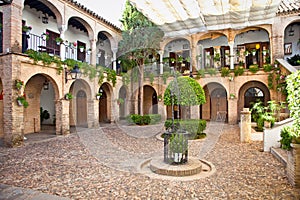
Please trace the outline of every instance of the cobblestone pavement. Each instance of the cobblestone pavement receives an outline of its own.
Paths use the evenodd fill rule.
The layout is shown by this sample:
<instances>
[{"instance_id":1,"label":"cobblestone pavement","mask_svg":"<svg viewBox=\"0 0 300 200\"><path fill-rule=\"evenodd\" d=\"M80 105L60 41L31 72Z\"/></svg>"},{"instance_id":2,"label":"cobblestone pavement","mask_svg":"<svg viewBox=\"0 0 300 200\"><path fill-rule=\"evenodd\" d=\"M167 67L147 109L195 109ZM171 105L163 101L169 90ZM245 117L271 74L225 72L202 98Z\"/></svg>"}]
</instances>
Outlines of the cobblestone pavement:
<instances>
[{"instance_id":1,"label":"cobblestone pavement","mask_svg":"<svg viewBox=\"0 0 300 200\"><path fill-rule=\"evenodd\" d=\"M8 185L20 188L27 188L41 193L72 199L300 199L300 192L293 188L288 184L283 165L269 153L261 152L263 142L239 143L239 127L225 124L209 123L206 132L208 136L203 140L189 142L189 153L193 156L198 156L214 164L217 171L209 177L195 181L191 181L165 180L152 179L142 174L136 173L137 164L142 160L158 154L162 154L163 142L156 139L155 134L161 131L160 126L137 127L126 127L111 125L97 129L81 129L76 133L61 137L56 137L43 142L28 143L23 147L11 149L0 147L0 199L18 199L16 198L8 198L9 194L4 193L9 190ZM140 138L138 134L140 129L142 133Z\"/></svg>"}]
</instances>

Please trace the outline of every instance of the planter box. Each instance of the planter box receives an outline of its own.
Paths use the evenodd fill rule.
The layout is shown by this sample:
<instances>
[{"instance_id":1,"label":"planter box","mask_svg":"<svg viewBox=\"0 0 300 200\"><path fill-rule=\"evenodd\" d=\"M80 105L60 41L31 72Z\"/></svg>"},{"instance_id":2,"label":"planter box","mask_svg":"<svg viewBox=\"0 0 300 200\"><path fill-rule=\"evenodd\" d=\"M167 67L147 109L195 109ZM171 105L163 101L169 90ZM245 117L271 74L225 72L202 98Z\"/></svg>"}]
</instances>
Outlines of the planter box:
<instances>
[{"instance_id":1,"label":"planter box","mask_svg":"<svg viewBox=\"0 0 300 200\"><path fill-rule=\"evenodd\" d=\"M300 188L300 144L291 144L292 148L288 153L287 166L287 176L289 181L291 185L297 188Z\"/></svg>"}]
</instances>

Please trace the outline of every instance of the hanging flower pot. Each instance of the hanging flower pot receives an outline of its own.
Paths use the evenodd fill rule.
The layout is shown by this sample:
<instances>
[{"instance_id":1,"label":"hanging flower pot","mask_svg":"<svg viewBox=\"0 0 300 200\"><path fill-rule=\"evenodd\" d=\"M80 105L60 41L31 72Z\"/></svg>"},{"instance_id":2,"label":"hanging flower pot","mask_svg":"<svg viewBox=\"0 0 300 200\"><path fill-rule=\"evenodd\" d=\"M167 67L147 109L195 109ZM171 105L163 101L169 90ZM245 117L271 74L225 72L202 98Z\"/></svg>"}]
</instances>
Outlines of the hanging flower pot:
<instances>
[{"instance_id":1,"label":"hanging flower pot","mask_svg":"<svg viewBox=\"0 0 300 200\"><path fill-rule=\"evenodd\" d=\"M80 52L84 52L84 47L83 46L79 46L79 48Z\"/></svg>"},{"instance_id":2,"label":"hanging flower pot","mask_svg":"<svg viewBox=\"0 0 300 200\"><path fill-rule=\"evenodd\" d=\"M18 107L19 106L23 106L22 102L20 101L22 100L17 100Z\"/></svg>"}]
</instances>

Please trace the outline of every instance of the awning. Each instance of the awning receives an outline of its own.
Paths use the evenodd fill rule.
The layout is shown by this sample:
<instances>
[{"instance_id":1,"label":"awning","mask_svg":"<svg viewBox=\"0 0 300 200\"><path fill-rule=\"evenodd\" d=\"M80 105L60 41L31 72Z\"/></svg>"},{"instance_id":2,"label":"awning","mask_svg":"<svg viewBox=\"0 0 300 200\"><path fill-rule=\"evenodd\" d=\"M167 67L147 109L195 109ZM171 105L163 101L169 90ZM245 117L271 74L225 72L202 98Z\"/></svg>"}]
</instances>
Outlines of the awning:
<instances>
[{"instance_id":1,"label":"awning","mask_svg":"<svg viewBox=\"0 0 300 200\"><path fill-rule=\"evenodd\" d=\"M164 31L166 36L172 36L187 35L199 32L203 32L209 30L220 30L229 28L236 29L240 29L245 27L266 24L272 24L281 0L129 0L141 12L157 25Z\"/></svg>"}]
</instances>

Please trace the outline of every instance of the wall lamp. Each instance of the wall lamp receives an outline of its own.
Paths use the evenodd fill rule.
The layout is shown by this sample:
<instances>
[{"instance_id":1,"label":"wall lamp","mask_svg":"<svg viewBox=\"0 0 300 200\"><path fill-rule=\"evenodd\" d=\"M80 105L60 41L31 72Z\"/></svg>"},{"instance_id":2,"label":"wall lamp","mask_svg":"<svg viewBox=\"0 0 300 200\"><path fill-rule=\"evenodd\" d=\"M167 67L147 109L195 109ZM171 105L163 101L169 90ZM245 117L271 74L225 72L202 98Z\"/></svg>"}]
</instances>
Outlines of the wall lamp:
<instances>
[{"instance_id":1,"label":"wall lamp","mask_svg":"<svg viewBox=\"0 0 300 200\"><path fill-rule=\"evenodd\" d=\"M80 78L82 73L81 72L77 64L76 64L71 71L65 70L65 81L67 84L68 80L72 80ZM70 74L71 78L72 79L68 79L68 74Z\"/></svg>"},{"instance_id":2,"label":"wall lamp","mask_svg":"<svg viewBox=\"0 0 300 200\"><path fill-rule=\"evenodd\" d=\"M43 89L45 90L49 90L49 82L46 78L45 81L43 84Z\"/></svg>"},{"instance_id":3,"label":"wall lamp","mask_svg":"<svg viewBox=\"0 0 300 200\"><path fill-rule=\"evenodd\" d=\"M42 23L47 24L48 24L48 18L46 12L42 18Z\"/></svg>"}]
</instances>

